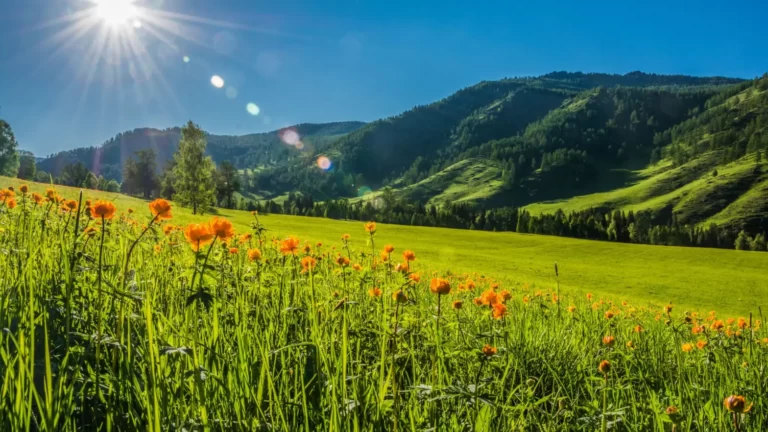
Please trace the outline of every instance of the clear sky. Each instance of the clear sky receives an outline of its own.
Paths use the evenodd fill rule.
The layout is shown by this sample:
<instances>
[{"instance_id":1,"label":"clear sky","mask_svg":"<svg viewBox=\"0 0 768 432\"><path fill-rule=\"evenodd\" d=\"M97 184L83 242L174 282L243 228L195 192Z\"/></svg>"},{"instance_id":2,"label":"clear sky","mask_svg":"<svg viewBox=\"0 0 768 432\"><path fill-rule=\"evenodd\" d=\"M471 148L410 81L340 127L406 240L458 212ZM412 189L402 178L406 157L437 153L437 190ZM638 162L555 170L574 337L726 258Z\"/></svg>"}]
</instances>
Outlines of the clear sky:
<instances>
[{"instance_id":1,"label":"clear sky","mask_svg":"<svg viewBox=\"0 0 768 432\"><path fill-rule=\"evenodd\" d=\"M42 156L64 149L99 144L119 132L140 127L170 128L191 119L212 133L239 134L267 131L295 123L352 120L372 121L443 97L482 80L543 74L555 70L625 73L636 70L659 73L753 77L768 71L768 2L674 1L508 1L328 0L137 0L127 7L124 0L0 0L0 117L11 123L21 147ZM213 74L224 80L222 89L211 84ZM259 107L257 116L245 109L250 102Z\"/></svg>"}]
</instances>

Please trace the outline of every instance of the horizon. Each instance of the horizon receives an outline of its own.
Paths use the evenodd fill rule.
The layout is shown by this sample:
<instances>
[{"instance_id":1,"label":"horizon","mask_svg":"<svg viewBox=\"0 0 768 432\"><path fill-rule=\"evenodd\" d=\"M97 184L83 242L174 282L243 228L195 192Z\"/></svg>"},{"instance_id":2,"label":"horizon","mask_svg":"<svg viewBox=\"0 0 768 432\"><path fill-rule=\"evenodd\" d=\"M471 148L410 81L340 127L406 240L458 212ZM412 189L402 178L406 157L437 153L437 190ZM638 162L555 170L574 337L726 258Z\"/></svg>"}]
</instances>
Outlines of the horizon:
<instances>
[{"instance_id":1,"label":"horizon","mask_svg":"<svg viewBox=\"0 0 768 432\"><path fill-rule=\"evenodd\" d=\"M20 148L41 156L81 147L99 146L119 133L143 128L168 129L191 119L211 134L237 136L275 131L294 124L357 121L369 123L439 100L476 83L512 77L532 77L558 71L623 75L635 71L662 75L715 76L750 79L768 71L768 49L758 43L768 32L759 22L759 9L768 7L755 1L756 13L734 20L725 19L738 11L689 10L683 6L658 2L659 15L651 4L641 8L607 3L580 7L559 4L554 12L546 5L486 5L468 10L457 3L384 6L354 3L317 6L301 0L278 5L258 5L242 0L229 0L213 6L201 0L135 1L138 12L118 14L95 7L93 0L35 0L15 5L0 23L0 49L12 53L1 64L8 78L0 84L0 117L11 123ZM670 33L648 32L648 25L671 28ZM701 28L717 25L719 32L700 33ZM632 16L634 20L618 22L617 16ZM86 18L90 27L78 24ZM485 13L493 6L498 13Z\"/></svg>"}]
</instances>

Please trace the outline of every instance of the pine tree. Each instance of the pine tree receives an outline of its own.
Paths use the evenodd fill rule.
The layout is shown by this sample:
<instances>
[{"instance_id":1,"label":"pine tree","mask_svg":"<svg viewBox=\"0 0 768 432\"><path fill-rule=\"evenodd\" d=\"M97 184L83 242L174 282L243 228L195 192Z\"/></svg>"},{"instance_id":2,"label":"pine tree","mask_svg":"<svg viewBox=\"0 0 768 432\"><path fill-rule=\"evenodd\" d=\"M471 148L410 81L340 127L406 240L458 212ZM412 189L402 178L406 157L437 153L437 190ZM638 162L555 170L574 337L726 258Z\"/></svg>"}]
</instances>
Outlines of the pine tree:
<instances>
[{"instance_id":1,"label":"pine tree","mask_svg":"<svg viewBox=\"0 0 768 432\"><path fill-rule=\"evenodd\" d=\"M751 242L751 238L744 232L746 231L741 230L738 235L735 241L735 250L750 250Z\"/></svg>"},{"instance_id":2,"label":"pine tree","mask_svg":"<svg viewBox=\"0 0 768 432\"><path fill-rule=\"evenodd\" d=\"M0 176L16 177L19 166L19 159L17 151L17 143L11 128L9 124L0 118Z\"/></svg>"},{"instance_id":3,"label":"pine tree","mask_svg":"<svg viewBox=\"0 0 768 432\"><path fill-rule=\"evenodd\" d=\"M211 205L215 199L214 171L215 167L211 158L205 155L206 141L204 132L190 120L181 130L181 138L177 152L174 156L175 166L173 170L173 187L175 191L174 199L184 206L192 207L193 214L204 213Z\"/></svg>"}]
</instances>

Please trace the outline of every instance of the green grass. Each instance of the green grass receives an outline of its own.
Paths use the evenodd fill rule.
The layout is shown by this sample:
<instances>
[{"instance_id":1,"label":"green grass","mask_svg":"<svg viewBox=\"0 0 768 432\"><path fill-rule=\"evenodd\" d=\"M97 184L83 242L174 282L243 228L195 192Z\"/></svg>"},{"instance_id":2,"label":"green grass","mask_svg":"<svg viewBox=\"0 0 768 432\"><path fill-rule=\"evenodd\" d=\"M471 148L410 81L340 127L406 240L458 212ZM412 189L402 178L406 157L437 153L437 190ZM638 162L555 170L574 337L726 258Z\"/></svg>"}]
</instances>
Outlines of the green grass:
<instances>
[{"instance_id":1,"label":"green grass","mask_svg":"<svg viewBox=\"0 0 768 432\"><path fill-rule=\"evenodd\" d=\"M761 431L768 422L764 366L768 360L768 334L757 318L722 322L713 315L683 312L686 299L696 297L710 304L743 294L753 301L765 296L739 285L746 278L759 287L766 254L617 245L542 237L387 226L366 234L361 223L220 212L235 223L238 236L225 226L196 253L179 230L158 230L144 202L116 194L117 216L108 220L62 211L52 204L32 205L28 196L17 196L17 207L0 204L0 420L0 430L73 431L120 430L324 431L437 430L488 432L506 430L722 430ZM669 309L619 299L652 280L676 306ZM741 394L756 405L746 414L728 412L723 402ZM174 206L172 224L180 225L204 219ZM576 295L574 281L597 293L589 283L594 280L609 297ZM387 242L397 249L384 264L379 254ZM668 281L686 282L687 289L677 297ZM553 282L552 261L558 260L562 288ZM415 250L416 259L403 266L404 249ZM702 287L705 278L716 278L723 285ZM302 239L279 241L287 233L301 234ZM73 197L78 191L58 187L58 191ZM346 231L352 235L349 244L339 238ZM536 285L512 283L518 277Z\"/></svg>"},{"instance_id":2,"label":"green grass","mask_svg":"<svg viewBox=\"0 0 768 432\"><path fill-rule=\"evenodd\" d=\"M456 273L480 274L518 284L527 283L548 289L554 285L554 262L559 264L561 286L566 292L586 293L630 300L638 304L665 304L669 302L684 308L706 311L713 309L726 314L758 313L758 307L768 308L768 254L763 253L714 249L653 246L582 240L560 237L379 224L379 242L392 244L399 250L410 248L417 253L419 264L431 269ZM364 248L366 244L365 236L360 235L362 223L317 218L276 215L262 215L261 220L269 229L266 235L280 238L291 234L328 244L336 243L342 234L350 233L354 246ZM122 195L85 190L86 200L101 197L113 200L120 209L132 208L143 212L147 202ZM248 230L253 217L247 212L220 209L217 213L233 222L238 230ZM210 216L193 216L187 209L176 209L176 224L206 221ZM57 186L57 191L71 198L76 196L78 189ZM15 179L2 179L0 184L18 185L22 183ZM45 186L30 183L34 190L44 191Z\"/></svg>"},{"instance_id":3,"label":"green grass","mask_svg":"<svg viewBox=\"0 0 768 432\"><path fill-rule=\"evenodd\" d=\"M768 176L765 170L766 164L762 163L757 172L753 154L726 165L718 165L719 154L709 153L678 167L673 167L667 162L636 171L634 176L638 179L634 184L606 192L577 196L568 199L532 204L524 208L534 214L552 213L559 209L567 212L587 210L591 208L606 208L637 212L644 210L658 211L669 209L677 215L680 222L707 225L711 222L739 228L744 221L768 217L762 193ZM716 168L718 175L712 176Z\"/></svg>"},{"instance_id":4,"label":"green grass","mask_svg":"<svg viewBox=\"0 0 768 432\"><path fill-rule=\"evenodd\" d=\"M395 196L410 202L420 201L432 205L441 205L466 202L482 204L492 199L502 191L501 170L497 165L482 159L474 158L458 162L435 174L414 184L394 189ZM381 193L379 191L351 201L373 199ZM399 185L401 181L394 184Z\"/></svg>"}]
</instances>

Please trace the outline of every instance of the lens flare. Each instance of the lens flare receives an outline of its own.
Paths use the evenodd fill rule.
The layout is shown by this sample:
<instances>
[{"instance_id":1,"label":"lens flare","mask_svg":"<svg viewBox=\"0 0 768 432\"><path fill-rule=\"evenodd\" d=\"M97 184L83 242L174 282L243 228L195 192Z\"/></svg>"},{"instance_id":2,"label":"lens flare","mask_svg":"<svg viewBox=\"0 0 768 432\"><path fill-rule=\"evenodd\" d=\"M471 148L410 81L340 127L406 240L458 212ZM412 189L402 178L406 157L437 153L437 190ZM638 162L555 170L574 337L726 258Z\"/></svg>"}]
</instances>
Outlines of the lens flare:
<instances>
[{"instance_id":1,"label":"lens flare","mask_svg":"<svg viewBox=\"0 0 768 432\"><path fill-rule=\"evenodd\" d=\"M183 58L183 62L185 63L189 63L191 59L190 58L189 56L184 56Z\"/></svg>"},{"instance_id":2,"label":"lens flare","mask_svg":"<svg viewBox=\"0 0 768 432\"><path fill-rule=\"evenodd\" d=\"M217 88L221 88L224 86L224 82L223 78L217 75L213 75L210 80L211 84L215 87Z\"/></svg>"},{"instance_id":3,"label":"lens flare","mask_svg":"<svg viewBox=\"0 0 768 432\"><path fill-rule=\"evenodd\" d=\"M237 98L238 93L237 89L231 86L227 88L225 92L226 95L229 99L233 99Z\"/></svg>"},{"instance_id":4,"label":"lens flare","mask_svg":"<svg viewBox=\"0 0 768 432\"><path fill-rule=\"evenodd\" d=\"M254 116L256 116L260 113L260 109L256 104L251 102L246 105L246 109L248 113Z\"/></svg>"},{"instance_id":5,"label":"lens flare","mask_svg":"<svg viewBox=\"0 0 768 432\"><path fill-rule=\"evenodd\" d=\"M286 144L294 146L300 141L300 136L297 131L293 128L287 128L280 131L279 134L280 139Z\"/></svg>"},{"instance_id":6,"label":"lens flare","mask_svg":"<svg viewBox=\"0 0 768 432\"><path fill-rule=\"evenodd\" d=\"M357 189L358 197L362 197L373 193L372 189L370 187L366 186L362 186Z\"/></svg>"},{"instance_id":7,"label":"lens flare","mask_svg":"<svg viewBox=\"0 0 768 432\"><path fill-rule=\"evenodd\" d=\"M332 164L331 160L327 157L325 156L321 156L317 158L317 166L321 169L325 171L327 171L331 168Z\"/></svg>"}]
</instances>

